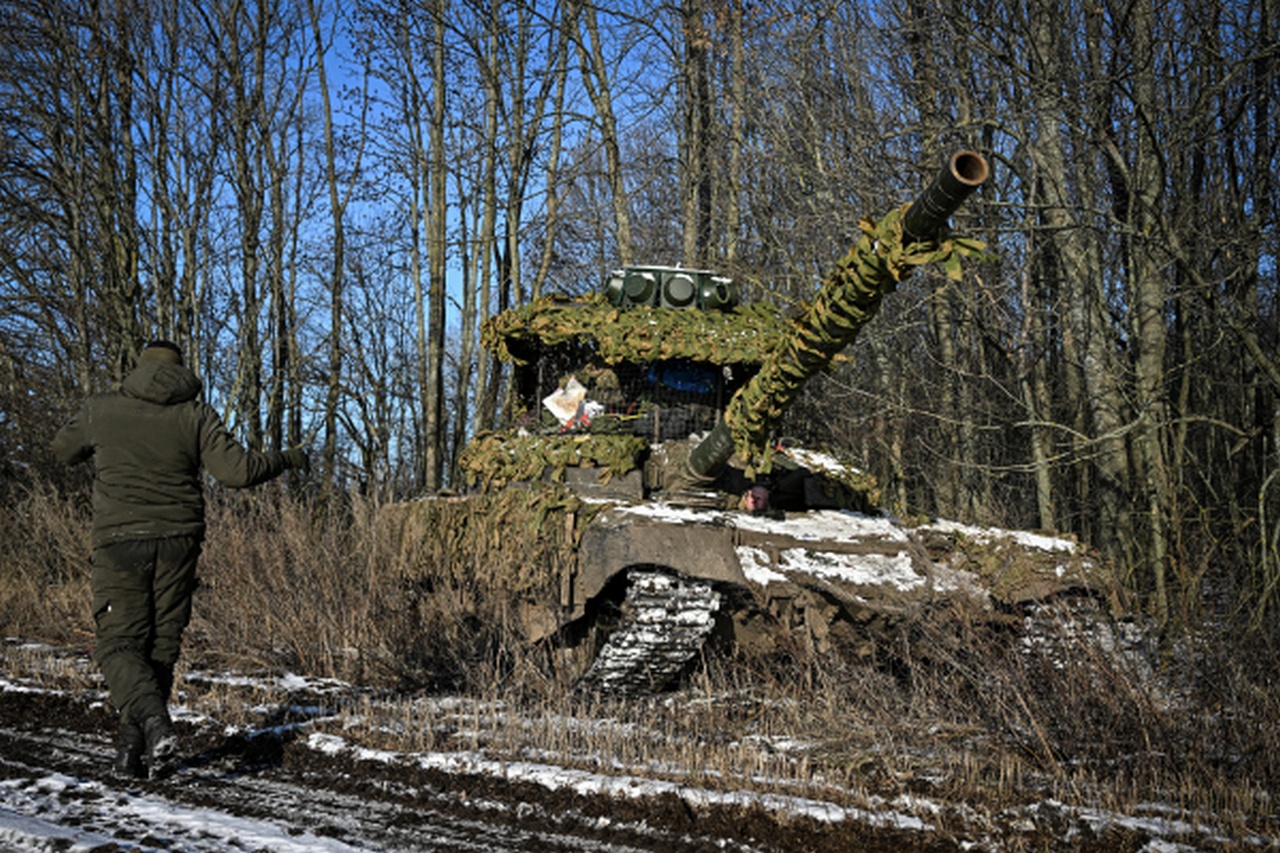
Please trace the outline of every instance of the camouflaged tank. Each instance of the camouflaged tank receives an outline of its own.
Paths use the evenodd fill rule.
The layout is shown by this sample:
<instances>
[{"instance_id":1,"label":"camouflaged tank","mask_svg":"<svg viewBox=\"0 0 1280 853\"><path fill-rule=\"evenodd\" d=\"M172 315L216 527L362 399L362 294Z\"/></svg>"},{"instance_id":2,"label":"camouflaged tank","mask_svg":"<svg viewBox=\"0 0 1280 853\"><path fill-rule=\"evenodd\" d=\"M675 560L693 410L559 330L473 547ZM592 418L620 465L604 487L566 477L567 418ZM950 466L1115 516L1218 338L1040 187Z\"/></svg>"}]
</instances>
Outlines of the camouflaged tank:
<instances>
[{"instance_id":1,"label":"camouflaged tank","mask_svg":"<svg viewBox=\"0 0 1280 853\"><path fill-rule=\"evenodd\" d=\"M945 236L947 219L989 174L982 156L963 150L954 155L919 200L861 224L861 238L835 266L802 316L785 317L769 304L742 305L734 282L706 270L633 266L610 274L599 292L574 300L550 296L492 318L483 329L482 343L513 369L517 412L508 429L476 436L461 456L469 491L465 496L435 497L397 507L398 540L413 552L404 561L465 612L486 597L501 597L509 626L527 642L555 644L573 657L581 686L623 693L649 691L670 683L714 633L744 653L869 654L883 638L937 618L976 623L1016 623L1027 604L1072 591L1104 591L1091 557L1073 540L935 522L906 523L879 512L873 480L825 454L777 445L771 438L780 418L809 378L827 368L878 310L882 299L917 267L937 263L958 280L963 257L982 253L982 243Z\"/></svg>"}]
</instances>

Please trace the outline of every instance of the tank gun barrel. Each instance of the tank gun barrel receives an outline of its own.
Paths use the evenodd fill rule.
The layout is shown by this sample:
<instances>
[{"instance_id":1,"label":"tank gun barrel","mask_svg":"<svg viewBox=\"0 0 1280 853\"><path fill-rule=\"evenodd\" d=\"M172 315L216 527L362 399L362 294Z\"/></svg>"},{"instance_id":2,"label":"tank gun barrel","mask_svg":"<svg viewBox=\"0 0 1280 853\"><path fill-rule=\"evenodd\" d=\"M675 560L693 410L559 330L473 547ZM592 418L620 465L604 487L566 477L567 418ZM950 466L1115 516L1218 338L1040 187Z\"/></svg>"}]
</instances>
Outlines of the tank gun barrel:
<instances>
[{"instance_id":1,"label":"tank gun barrel","mask_svg":"<svg viewBox=\"0 0 1280 853\"><path fill-rule=\"evenodd\" d=\"M903 243L934 241L945 226L951 215L957 211L970 194L985 182L989 174L989 168L985 158L976 152L968 150L954 152L948 162L922 194L910 206L902 217Z\"/></svg>"},{"instance_id":2,"label":"tank gun barrel","mask_svg":"<svg viewBox=\"0 0 1280 853\"><path fill-rule=\"evenodd\" d=\"M937 243L949 218L989 176L988 162L978 152L963 150L954 153L935 179L915 202L891 212L877 223L865 219L861 224L863 235L828 275L814 301L794 324L782 346L762 365L760 371L729 400L720 423L689 452L685 472L695 483L712 481L721 471L736 450L749 458L764 452L767 466L767 438L810 377L828 368L837 354L853 342L862 327L876 315L883 297L920 264L951 260L956 250L951 244L930 248L921 244Z\"/></svg>"}]
</instances>

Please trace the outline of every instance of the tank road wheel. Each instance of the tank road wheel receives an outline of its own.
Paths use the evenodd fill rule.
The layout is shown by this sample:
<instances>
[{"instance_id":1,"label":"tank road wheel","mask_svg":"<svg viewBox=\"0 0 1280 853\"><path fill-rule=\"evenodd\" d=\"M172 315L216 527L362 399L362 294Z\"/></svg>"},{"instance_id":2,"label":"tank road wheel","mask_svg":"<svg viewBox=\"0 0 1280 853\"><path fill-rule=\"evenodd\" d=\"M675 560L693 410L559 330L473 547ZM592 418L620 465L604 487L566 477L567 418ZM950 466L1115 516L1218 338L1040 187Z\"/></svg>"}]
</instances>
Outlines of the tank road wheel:
<instances>
[{"instance_id":1,"label":"tank road wheel","mask_svg":"<svg viewBox=\"0 0 1280 853\"><path fill-rule=\"evenodd\" d=\"M578 684L579 689L624 695L644 694L661 689L673 680L699 651L714 626L714 615L720 604L720 595L709 583L689 580L651 569L633 569L628 572L628 589L622 607L621 621Z\"/></svg>"}]
</instances>

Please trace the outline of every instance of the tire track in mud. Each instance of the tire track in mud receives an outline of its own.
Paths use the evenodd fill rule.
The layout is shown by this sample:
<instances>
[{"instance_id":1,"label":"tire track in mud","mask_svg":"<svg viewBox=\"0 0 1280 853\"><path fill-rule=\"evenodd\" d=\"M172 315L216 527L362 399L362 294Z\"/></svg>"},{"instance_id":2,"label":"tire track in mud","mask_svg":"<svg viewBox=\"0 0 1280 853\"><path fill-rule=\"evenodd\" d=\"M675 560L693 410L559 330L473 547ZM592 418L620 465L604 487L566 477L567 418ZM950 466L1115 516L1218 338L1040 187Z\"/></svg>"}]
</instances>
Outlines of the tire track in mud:
<instances>
[{"instance_id":1,"label":"tire track in mud","mask_svg":"<svg viewBox=\"0 0 1280 853\"><path fill-rule=\"evenodd\" d=\"M111 758L111 743L105 736L64 730L18 731L0 728L0 768L0 828L17 816L73 825L85 839L141 840L147 847L207 851L258 849L254 842L293 839L291 849L358 849L444 851L573 851L596 850L624 853L653 849L469 818L408 802L416 793L406 790L391 799L373 798L379 786L360 784L361 794L331 790L315 771L304 774L311 784L303 785L279 776L291 774L273 766L241 771L234 766L183 766L169 779L122 784L105 773ZM251 840L244 836L256 832L259 837Z\"/></svg>"},{"instance_id":2,"label":"tire track in mud","mask_svg":"<svg viewBox=\"0 0 1280 853\"><path fill-rule=\"evenodd\" d=\"M185 758L173 777L157 781L124 782L111 776L113 717L93 700L61 694L0 692L0 848L22 851L89 850L112 844L198 853L267 849L284 853L363 850L464 851L543 853L634 853L724 851L752 853L787 850L896 849L831 837L740 813L695 814L671 796L644 802L589 796L483 776L464 776L325 755L274 732L228 736L212 724L198 727L178 721Z\"/></svg>"}]
</instances>

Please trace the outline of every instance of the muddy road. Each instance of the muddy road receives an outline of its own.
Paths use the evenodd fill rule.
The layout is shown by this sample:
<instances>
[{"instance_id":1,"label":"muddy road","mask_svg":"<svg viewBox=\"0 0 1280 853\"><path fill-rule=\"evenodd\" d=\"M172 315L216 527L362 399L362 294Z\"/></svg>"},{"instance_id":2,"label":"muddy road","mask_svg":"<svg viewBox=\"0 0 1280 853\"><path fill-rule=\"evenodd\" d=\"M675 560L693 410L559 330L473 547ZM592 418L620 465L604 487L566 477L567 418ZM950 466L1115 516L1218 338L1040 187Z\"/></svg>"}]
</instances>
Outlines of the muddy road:
<instances>
[{"instance_id":1,"label":"muddy road","mask_svg":"<svg viewBox=\"0 0 1280 853\"><path fill-rule=\"evenodd\" d=\"M454 851L726 851L948 849L951 845L926 842L918 833L844 823L836 825L752 808L691 807L675 796L627 798L588 795L484 775L462 775L366 760L316 749L280 725L254 733L228 735L211 724L177 723L183 739L183 761L173 777L156 781L120 782L109 773L114 720L96 699L55 692L0 692L0 849L17 851L70 850L270 851L373 850Z\"/></svg>"},{"instance_id":2,"label":"muddy road","mask_svg":"<svg viewBox=\"0 0 1280 853\"><path fill-rule=\"evenodd\" d=\"M665 744L656 765L635 746L673 737L671 730L612 717L607 710L569 714L459 696L412 696L288 673L189 669L183 673L175 722L181 740L180 763L172 776L157 780L118 780L110 773L116 720L86 652L8 638L0 642L0 853L113 853L121 851L184 853L339 853L343 851L530 851L806 853L877 853L881 851L1096 851L1142 853L1276 849L1275 819L1191 814L1171 803L1141 802L1126 813L1088 800L1073 804L1029 787L1025 796L990 802L957 796L926 761L918 774L877 783L869 770L864 790L823 783L797 788L782 775L695 761L669 763L673 749L713 749L714 735ZM752 749L778 752L785 761L802 760L814 746L786 738L750 742ZM668 699L679 714L691 698L675 693ZM982 749L977 738L956 748ZM751 715L768 706L746 705Z\"/></svg>"}]
</instances>

